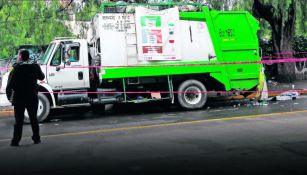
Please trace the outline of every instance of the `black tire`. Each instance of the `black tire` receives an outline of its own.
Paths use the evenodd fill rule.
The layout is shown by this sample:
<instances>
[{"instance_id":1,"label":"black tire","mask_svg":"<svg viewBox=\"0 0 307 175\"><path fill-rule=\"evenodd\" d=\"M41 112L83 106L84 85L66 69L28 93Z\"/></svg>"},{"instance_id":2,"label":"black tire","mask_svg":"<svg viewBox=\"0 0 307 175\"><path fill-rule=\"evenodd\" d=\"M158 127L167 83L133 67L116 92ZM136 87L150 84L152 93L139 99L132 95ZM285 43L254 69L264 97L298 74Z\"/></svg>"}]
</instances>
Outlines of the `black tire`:
<instances>
[{"instance_id":1,"label":"black tire","mask_svg":"<svg viewBox=\"0 0 307 175\"><path fill-rule=\"evenodd\" d=\"M37 116L38 122L42 122L46 120L47 119L50 112L50 103L47 97L43 94L39 93L38 96L39 103L38 106ZM30 123L30 121L27 111L25 111L25 117L24 122L26 123Z\"/></svg>"},{"instance_id":2,"label":"black tire","mask_svg":"<svg viewBox=\"0 0 307 175\"><path fill-rule=\"evenodd\" d=\"M187 80L183 82L179 85L177 96L177 101L178 99L179 104L182 108L190 110L194 109L198 109L202 108L206 104L207 98L207 91L204 85L200 81L191 79L193 80ZM197 93L192 93L195 92Z\"/></svg>"}]
</instances>

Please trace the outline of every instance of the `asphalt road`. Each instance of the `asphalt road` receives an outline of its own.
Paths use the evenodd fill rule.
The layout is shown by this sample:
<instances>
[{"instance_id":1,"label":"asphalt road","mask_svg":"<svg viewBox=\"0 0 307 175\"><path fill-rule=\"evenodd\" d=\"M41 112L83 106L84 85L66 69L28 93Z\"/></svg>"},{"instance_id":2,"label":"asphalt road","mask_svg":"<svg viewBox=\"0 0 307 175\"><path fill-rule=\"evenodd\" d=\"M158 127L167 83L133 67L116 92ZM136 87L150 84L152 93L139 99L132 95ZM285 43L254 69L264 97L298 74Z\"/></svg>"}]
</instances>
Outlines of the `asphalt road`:
<instances>
[{"instance_id":1,"label":"asphalt road","mask_svg":"<svg viewBox=\"0 0 307 175\"><path fill-rule=\"evenodd\" d=\"M183 111L174 107L167 108L157 104L116 106L113 110L103 113L92 113L87 107L63 109L57 110L52 112L53 119L41 125L42 143L35 146L30 139L31 131L29 124L24 127L24 136L20 147L9 147L12 132L13 118L8 116L0 117L0 173L5 175L14 174L32 174L36 175L47 174L53 175L70 174L177 174L285 174L293 175L298 174L307 175L307 99L299 99L294 101L278 102L273 102L266 106L257 106L247 107L241 102L238 108L237 102L224 104L209 104L210 108L205 110L189 111Z\"/></svg>"}]
</instances>

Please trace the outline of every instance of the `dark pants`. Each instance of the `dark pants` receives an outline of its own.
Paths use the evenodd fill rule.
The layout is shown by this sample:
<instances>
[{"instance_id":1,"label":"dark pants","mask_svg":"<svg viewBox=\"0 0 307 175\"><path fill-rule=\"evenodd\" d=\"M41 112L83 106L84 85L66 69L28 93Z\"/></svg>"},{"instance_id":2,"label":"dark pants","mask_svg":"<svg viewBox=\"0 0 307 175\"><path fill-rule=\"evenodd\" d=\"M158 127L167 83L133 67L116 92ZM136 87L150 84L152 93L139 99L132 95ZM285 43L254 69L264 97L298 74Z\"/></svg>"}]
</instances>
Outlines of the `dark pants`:
<instances>
[{"instance_id":1,"label":"dark pants","mask_svg":"<svg viewBox=\"0 0 307 175\"><path fill-rule=\"evenodd\" d=\"M15 121L13 137L12 142L17 143L21 140L22 135L22 131L24 120L24 115L25 109L27 109L33 133L32 139L35 141L40 140L39 127L38 121L37 119L38 99L37 95L31 95L29 96L17 97L17 95L14 99L14 107Z\"/></svg>"}]
</instances>

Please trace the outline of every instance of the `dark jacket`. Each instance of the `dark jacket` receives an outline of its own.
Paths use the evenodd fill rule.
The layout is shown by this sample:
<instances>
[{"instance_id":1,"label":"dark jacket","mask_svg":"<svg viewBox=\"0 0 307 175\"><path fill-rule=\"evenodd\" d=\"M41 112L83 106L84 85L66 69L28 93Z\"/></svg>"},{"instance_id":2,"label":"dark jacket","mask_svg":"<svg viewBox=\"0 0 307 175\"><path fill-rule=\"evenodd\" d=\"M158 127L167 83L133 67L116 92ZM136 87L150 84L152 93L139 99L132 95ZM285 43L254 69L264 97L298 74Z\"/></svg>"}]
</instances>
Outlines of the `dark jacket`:
<instances>
[{"instance_id":1,"label":"dark jacket","mask_svg":"<svg viewBox=\"0 0 307 175\"><path fill-rule=\"evenodd\" d=\"M18 100L16 98L20 99L31 96L32 95L37 95L38 91L37 79L38 80L43 80L45 77L44 73L41 70L40 66L37 64L30 64L21 62L13 66L13 70L10 73L6 89L6 93L9 100L11 96L13 91L14 91L14 100Z\"/></svg>"}]
</instances>

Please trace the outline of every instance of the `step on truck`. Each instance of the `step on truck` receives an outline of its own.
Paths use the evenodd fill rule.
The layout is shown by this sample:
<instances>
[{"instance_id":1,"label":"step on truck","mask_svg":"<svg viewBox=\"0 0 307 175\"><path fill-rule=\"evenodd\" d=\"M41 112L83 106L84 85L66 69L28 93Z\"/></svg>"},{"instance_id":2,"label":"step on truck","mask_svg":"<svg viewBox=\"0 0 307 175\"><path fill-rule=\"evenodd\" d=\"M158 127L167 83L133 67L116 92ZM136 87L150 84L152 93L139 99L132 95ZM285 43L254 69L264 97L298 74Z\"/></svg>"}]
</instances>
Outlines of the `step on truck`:
<instances>
[{"instance_id":1,"label":"step on truck","mask_svg":"<svg viewBox=\"0 0 307 175\"><path fill-rule=\"evenodd\" d=\"M117 12L116 7L124 5L102 4L102 12L96 14L92 20L92 30L93 36L90 40L69 38L56 38L50 44L44 56L39 61L41 68L46 76L45 80L39 82L39 102L38 117L39 121L44 121L48 116L51 108L68 105L90 103L94 110L104 110L106 104L123 103L143 103L153 101L163 101L171 103L176 103L184 109L190 110L203 108L208 98L223 95L224 92L240 92L252 90L259 84L259 75L262 65L257 63L260 59L259 46L257 34L259 27L259 23L250 13L243 11L216 11L204 6L196 5L197 10L191 11L182 10L183 4L163 4L163 9L159 3L155 5L160 7L153 9L154 4L138 4L128 5L131 12L123 11Z\"/></svg>"}]
</instances>

